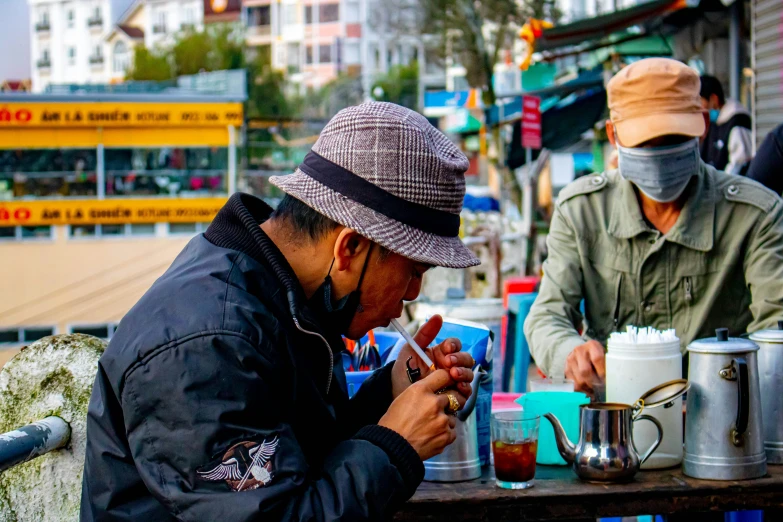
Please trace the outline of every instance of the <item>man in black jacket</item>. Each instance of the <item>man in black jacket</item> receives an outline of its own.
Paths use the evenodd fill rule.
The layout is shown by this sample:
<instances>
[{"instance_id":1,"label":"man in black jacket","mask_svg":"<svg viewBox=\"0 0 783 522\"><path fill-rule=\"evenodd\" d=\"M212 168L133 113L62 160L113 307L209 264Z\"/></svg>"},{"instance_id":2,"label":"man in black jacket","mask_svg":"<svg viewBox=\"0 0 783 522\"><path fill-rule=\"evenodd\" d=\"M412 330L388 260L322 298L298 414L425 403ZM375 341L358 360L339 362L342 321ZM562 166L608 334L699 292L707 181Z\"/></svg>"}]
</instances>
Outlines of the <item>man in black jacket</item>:
<instances>
[{"instance_id":1,"label":"man in black jacket","mask_svg":"<svg viewBox=\"0 0 783 522\"><path fill-rule=\"evenodd\" d=\"M369 103L343 110L329 123L297 172L270 180L288 194L275 212L260 200L244 194L234 194L204 234L193 239L164 274L125 317L100 362L88 414L81 520L125 521L380 520L390 517L415 491L423 477L422 461L441 452L455 438L453 414L469 397L473 359L451 338L431 350L438 369L431 372L406 345L397 362L378 370L349 401L341 362L342 334L354 339L402 314L403 302L417 297L423 272L432 266L469 267L479 263L457 236L468 159L421 115L391 104ZM441 327L437 316L418 331L417 342L427 347ZM410 365L421 370L423 378L412 384L404 365L411 356Z\"/></svg>"}]
</instances>

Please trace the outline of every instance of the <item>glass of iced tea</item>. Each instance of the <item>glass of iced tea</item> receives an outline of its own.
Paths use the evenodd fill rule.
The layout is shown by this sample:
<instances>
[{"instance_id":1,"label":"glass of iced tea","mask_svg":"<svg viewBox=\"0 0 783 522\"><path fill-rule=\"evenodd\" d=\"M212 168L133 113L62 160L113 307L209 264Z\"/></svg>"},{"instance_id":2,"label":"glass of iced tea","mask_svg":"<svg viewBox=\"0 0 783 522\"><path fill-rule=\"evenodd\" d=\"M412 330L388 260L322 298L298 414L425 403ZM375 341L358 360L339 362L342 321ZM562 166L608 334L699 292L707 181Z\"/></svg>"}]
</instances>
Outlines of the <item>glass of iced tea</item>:
<instances>
[{"instance_id":1,"label":"glass of iced tea","mask_svg":"<svg viewBox=\"0 0 783 522\"><path fill-rule=\"evenodd\" d=\"M492 445L497 486L507 489L525 489L533 486L533 479L535 475L539 422L539 416L526 417L524 411L506 411L493 413L491 420Z\"/></svg>"}]
</instances>

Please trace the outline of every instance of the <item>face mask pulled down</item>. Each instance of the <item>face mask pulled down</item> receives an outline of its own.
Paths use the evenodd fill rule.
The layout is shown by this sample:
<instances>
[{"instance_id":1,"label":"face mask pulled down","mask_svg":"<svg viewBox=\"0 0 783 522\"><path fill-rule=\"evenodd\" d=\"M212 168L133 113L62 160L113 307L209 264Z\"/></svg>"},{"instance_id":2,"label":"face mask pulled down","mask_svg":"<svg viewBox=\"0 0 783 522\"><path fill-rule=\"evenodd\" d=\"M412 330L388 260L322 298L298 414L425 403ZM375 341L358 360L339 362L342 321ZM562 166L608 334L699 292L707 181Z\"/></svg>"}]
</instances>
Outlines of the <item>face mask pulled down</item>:
<instances>
[{"instance_id":1,"label":"face mask pulled down","mask_svg":"<svg viewBox=\"0 0 783 522\"><path fill-rule=\"evenodd\" d=\"M371 244L365 259L357 286L355 290L335 302L332 298L332 280L330 274L334 263L334 259L323 282L308 301L308 306L315 316L322 327L338 335L346 334L356 312L360 309L361 285L366 271L372 248Z\"/></svg>"},{"instance_id":2,"label":"face mask pulled down","mask_svg":"<svg viewBox=\"0 0 783 522\"><path fill-rule=\"evenodd\" d=\"M679 145L651 148L629 148L618 146L618 163L621 176L635 185L644 195L657 202L671 202L677 199L684 191L691 177L698 174L700 162L698 140L695 138Z\"/></svg>"}]
</instances>

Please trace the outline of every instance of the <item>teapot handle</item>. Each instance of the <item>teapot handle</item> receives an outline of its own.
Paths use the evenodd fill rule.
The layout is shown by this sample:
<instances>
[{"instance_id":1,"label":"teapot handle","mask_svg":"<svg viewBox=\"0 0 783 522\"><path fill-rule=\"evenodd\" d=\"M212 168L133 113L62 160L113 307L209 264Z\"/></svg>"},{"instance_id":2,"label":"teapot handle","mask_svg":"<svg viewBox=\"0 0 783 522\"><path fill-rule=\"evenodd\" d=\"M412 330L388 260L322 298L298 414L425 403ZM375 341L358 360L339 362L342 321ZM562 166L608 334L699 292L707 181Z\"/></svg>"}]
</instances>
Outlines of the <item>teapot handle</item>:
<instances>
[{"instance_id":1,"label":"teapot handle","mask_svg":"<svg viewBox=\"0 0 783 522\"><path fill-rule=\"evenodd\" d=\"M655 418L651 416L647 415L638 415L633 421L634 423L639 420L647 420L653 423L656 427L658 431L658 436L655 441L642 457L640 457L640 465L644 463L654 452L659 446L662 440L663 436L663 430L662 426L659 421ZM636 449L634 442L634 449Z\"/></svg>"}]
</instances>

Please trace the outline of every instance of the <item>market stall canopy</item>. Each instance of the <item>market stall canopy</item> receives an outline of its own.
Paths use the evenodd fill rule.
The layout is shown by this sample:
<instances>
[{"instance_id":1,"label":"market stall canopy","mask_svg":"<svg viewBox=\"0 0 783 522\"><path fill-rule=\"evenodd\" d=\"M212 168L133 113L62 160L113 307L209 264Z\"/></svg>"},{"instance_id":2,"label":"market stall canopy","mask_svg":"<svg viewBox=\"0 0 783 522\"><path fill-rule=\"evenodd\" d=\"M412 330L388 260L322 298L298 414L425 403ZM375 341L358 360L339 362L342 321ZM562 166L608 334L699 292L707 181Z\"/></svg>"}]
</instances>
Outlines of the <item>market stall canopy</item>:
<instances>
[{"instance_id":1,"label":"market stall canopy","mask_svg":"<svg viewBox=\"0 0 783 522\"><path fill-rule=\"evenodd\" d=\"M542 36L536 40L536 52L548 51L569 46L576 46L608 37L614 33L625 30L633 26L651 24L671 13L685 9L698 7L699 0L655 0L599 16L544 30Z\"/></svg>"},{"instance_id":2,"label":"market stall canopy","mask_svg":"<svg viewBox=\"0 0 783 522\"><path fill-rule=\"evenodd\" d=\"M542 137L543 147L555 151L560 150L579 141L583 133L593 128L594 124L603 118L606 110L606 91L601 87L585 90L579 94L572 94L542 113ZM512 139L507 162L509 168L514 169L519 167L525 163L525 151L521 144L521 133L520 122L516 122L513 127ZM537 157L538 151L534 151L533 158Z\"/></svg>"}]
</instances>

